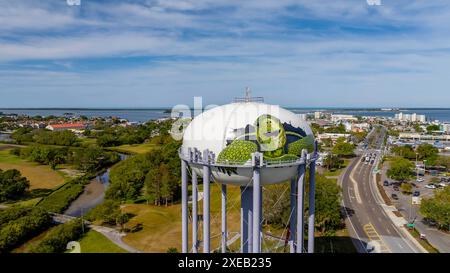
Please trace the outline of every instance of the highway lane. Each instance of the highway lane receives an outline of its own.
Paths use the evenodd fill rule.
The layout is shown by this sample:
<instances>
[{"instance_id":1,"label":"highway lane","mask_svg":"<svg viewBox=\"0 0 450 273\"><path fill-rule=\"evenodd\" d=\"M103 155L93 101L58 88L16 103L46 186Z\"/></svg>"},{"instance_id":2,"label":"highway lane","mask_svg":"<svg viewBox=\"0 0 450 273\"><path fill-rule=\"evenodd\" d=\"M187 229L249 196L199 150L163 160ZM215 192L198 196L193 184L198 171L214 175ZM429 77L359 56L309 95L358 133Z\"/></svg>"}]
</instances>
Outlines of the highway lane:
<instances>
[{"instance_id":1,"label":"highway lane","mask_svg":"<svg viewBox=\"0 0 450 273\"><path fill-rule=\"evenodd\" d=\"M377 197L374 183L371 179L374 165L362 162L361 157L357 157L347 169L341 181L343 190L343 205L348 218L347 222L350 227L350 233L354 239L355 245L361 253L366 251L364 249L368 242L377 246L377 252L394 253L410 253L421 252L407 237L406 239L402 233L394 224L390 218L386 214L381 206L381 202ZM381 147L383 134L382 133L374 140L376 148ZM376 153L378 158L381 154L375 150L368 150L367 153Z\"/></svg>"}]
</instances>

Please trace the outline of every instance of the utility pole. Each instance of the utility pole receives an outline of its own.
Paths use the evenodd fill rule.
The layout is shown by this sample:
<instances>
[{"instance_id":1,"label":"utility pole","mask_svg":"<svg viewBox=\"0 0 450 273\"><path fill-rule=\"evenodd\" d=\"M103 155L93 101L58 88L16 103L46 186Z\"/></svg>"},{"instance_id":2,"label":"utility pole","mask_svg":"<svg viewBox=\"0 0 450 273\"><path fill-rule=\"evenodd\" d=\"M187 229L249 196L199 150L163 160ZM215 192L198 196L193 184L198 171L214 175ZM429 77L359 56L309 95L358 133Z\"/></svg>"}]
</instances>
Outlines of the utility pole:
<instances>
[{"instance_id":1,"label":"utility pole","mask_svg":"<svg viewBox=\"0 0 450 273\"><path fill-rule=\"evenodd\" d=\"M417 182L419 178L418 167L418 152L416 152L416 180Z\"/></svg>"}]
</instances>

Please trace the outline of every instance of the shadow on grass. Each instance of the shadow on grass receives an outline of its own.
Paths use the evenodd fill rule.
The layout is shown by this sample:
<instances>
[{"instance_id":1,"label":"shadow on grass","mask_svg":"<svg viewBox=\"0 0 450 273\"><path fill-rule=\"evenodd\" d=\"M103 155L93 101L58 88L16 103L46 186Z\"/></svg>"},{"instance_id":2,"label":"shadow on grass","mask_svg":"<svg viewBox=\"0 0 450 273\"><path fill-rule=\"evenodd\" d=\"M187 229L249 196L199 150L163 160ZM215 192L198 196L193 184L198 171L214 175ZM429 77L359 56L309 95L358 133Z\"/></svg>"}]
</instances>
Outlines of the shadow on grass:
<instances>
[{"instance_id":1,"label":"shadow on grass","mask_svg":"<svg viewBox=\"0 0 450 273\"><path fill-rule=\"evenodd\" d=\"M352 240L358 240L347 236L322 236L315 238L315 253L358 253L354 245ZM365 246L365 242L361 241L361 243Z\"/></svg>"}]
</instances>

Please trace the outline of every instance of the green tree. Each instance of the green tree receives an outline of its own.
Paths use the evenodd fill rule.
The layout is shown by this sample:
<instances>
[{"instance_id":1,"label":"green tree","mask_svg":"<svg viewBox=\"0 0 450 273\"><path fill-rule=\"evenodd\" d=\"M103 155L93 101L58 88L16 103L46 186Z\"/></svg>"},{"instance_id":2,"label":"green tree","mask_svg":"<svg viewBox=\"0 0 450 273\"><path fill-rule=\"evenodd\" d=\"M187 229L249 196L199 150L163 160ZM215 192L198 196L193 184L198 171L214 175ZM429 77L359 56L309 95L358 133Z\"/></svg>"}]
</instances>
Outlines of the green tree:
<instances>
[{"instance_id":1,"label":"green tree","mask_svg":"<svg viewBox=\"0 0 450 273\"><path fill-rule=\"evenodd\" d=\"M389 169L388 168L387 174L389 178L394 179L400 181L404 181L408 179L412 176L412 173L414 166L409 160L402 158L395 158L392 162Z\"/></svg>"},{"instance_id":2,"label":"green tree","mask_svg":"<svg viewBox=\"0 0 450 273\"><path fill-rule=\"evenodd\" d=\"M153 202L155 206L156 205L160 205L161 195L161 181L160 177L159 168L152 168L154 169L150 169L145 178L145 184L147 197L146 198L149 202Z\"/></svg>"},{"instance_id":3,"label":"green tree","mask_svg":"<svg viewBox=\"0 0 450 273\"><path fill-rule=\"evenodd\" d=\"M413 189L412 185L408 183L402 183L400 187L401 191L406 194L410 194L412 193L412 189Z\"/></svg>"},{"instance_id":4,"label":"green tree","mask_svg":"<svg viewBox=\"0 0 450 273\"><path fill-rule=\"evenodd\" d=\"M414 128L417 133L421 133L424 132L423 128L419 125L421 124L416 124L415 123Z\"/></svg>"},{"instance_id":5,"label":"green tree","mask_svg":"<svg viewBox=\"0 0 450 273\"><path fill-rule=\"evenodd\" d=\"M322 175L316 174L316 193L315 197L316 207L316 218L315 225L318 230L325 234L333 234L341 225L340 203L341 197L341 190L335 180L329 179ZM289 223L290 217L290 200L288 187L290 186L286 184L278 184L265 187L263 203L264 208L263 211L265 222L265 224L270 224L276 227L283 228ZM305 197L308 197L309 188L307 185ZM304 208L306 213L308 208ZM308 181L308 177L306 177L306 181Z\"/></svg>"},{"instance_id":6,"label":"green tree","mask_svg":"<svg viewBox=\"0 0 450 273\"><path fill-rule=\"evenodd\" d=\"M29 181L24 177L23 178L21 174L18 170L14 169L3 171L0 168L0 201L4 201L4 200L17 198L24 194L30 185Z\"/></svg>"},{"instance_id":7,"label":"green tree","mask_svg":"<svg viewBox=\"0 0 450 273\"><path fill-rule=\"evenodd\" d=\"M106 224L112 225L116 225L116 220L119 216L121 213L119 203L118 201L112 200L107 199L102 203L91 210L86 217L88 219L92 221L100 220L101 221Z\"/></svg>"},{"instance_id":8,"label":"green tree","mask_svg":"<svg viewBox=\"0 0 450 273\"><path fill-rule=\"evenodd\" d=\"M435 124L434 124L427 126L426 129L428 133L430 133L434 131L438 131L440 130L440 126Z\"/></svg>"},{"instance_id":9,"label":"green tree","mask_svg":"<svg viewBox=\"0 0 450 273\"><path fill-rule=\"evenodd\" d=\"M326 156L325 157L323 161L323 166L329 170L333 169L337 169L341 167L343 163L343 160L336 155L335 155L331 153Z\"/></svg>"},{"instance_id":10,"label":"green tree","mask_svg":"<svg viewBox=\"0 0 450 273\"><path fill-rule=\"evenodd\" d=\"M450 187L445 187L442 191L437 191L434 197L430 198L426 198L421 201L420 210L421 214L425 217L430 218L436 221L440 229L450 230Z\"/></svg>"},{"instance_id":11,"label":"green tree","mask_svg":"<svg viewBox=\"0 0 450 273\"><path fill-rule=\"evenodd\" d=\"M416 158L416 153L411 146L395 146L391 148L391 150L395 155L408 159L412 160Z\"/></svg>"},{"instance_id":12,"label":"green tree","mask_svg":"<svg viewBox=\"0 0 450 273\"><path fill-rule=\"evenodd\" d=\"M337 184L335 180L329 179L323 176L316 176L316 212L315 225L319 231L325 234L333 234L341 225L340 205L341 199L341 188Z\"/></svg>"},{"instance_id":13,"label":"green tree","mask_svg":"<svg viewBox=\"0 0 450 273\"><path fill-rule=\"evenodd\" d=\"M354 145L346 142L344 138L339 138L336 143L332 150L332 153L337 155L341 157L346 157L353 156L355 147Z\"/></svg>"},{"instance_id":14,"label":"green tree","mask_svg":"<svg viewBox=\"0 0 450 273\"><path fill-rule=\"evenodd\" d=\"M419 160L427 160L428 162L428 164L433 165L436 163L436 158L437 160L439 150L432 145L430 144L422 144L417 147L417 151Z\"/></svg>"},{"instance_id":15,"label":"green tree","mask_svg":"<svg viewBox=\"0 0 450 273\"><path fill-rule=\"evenodd\" d=\"M65 251L67 244L71 241L79 239L82 235L83 229L83 225L80 219L76 219L63 224L58 226L51 230L39 244L31 249L31 253L61 253Z\"/></svg>"}]
</instances>

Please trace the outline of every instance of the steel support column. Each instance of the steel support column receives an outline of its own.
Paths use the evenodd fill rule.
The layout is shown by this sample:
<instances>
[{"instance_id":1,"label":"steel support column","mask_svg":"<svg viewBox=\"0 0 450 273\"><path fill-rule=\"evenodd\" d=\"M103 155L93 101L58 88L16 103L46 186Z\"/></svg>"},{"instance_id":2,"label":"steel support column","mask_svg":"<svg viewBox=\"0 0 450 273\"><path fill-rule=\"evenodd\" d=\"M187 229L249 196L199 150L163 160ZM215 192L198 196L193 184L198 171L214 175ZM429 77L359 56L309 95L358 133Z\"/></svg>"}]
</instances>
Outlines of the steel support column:
<instances>
[{"instance_id":1,"label":"steel support column","mask_svg":"<svg viewBox=\"0 0 450 273\"><path fill-rule=\"evenodd\" d=\"M253 191L252 187L241 186L241 253L248 253L252 252L252 235L251 237L252 229L252 221L253 223L252 214L252 197Z\"/></svg>"},{"instance_id":2,"label":"steel support column","mask_svg":"<svg viewBox=\"0 0 450 273\"><path fill-rule=\"evenodd\" d=\"M188 253L188 184L187 169L187 165L186 161L182 160L181 161L181 169L182 183L181 187L182 193L182 252L184 253Z\"/></svg>"},{"instance_id":3,"label":"steel support column","mask_svg":"<svg viewBox=\"0 0 450 273\"><path fill-rule=\"evenodd\" d=\"M302 253L304 248L304 199L305 181L305 177L306 163L300 165L298 171L297 194L297 229L296 234L297 238L296 251L298 253ZM302 158L306 161L306 153L304 150L302 153Z\"/></svg>"},{"instance_id":4,"label":"steel support column","mask_svg":"<svg viewBox=\"0 0 450 273\"><path fill-rule=\"evenodd\" d=\"M308 230L308 253L314 253L314 233L315 211L315 158L314 161L313 161L310 162L309 171L309 209Z\"/></svg>"},{"instance_id":5,"label":"steel support column","mask_svg":"<svg viewBox=\"0 0 450 273\"><path fill-rule=\"evenodd\" d=\"M222 239L222 253L226 253L227 249L227 216L226 212L227 194L227 188L225 184L222 184L222 215L221 213L222 219L221 225Z\"/></svg>"},{"instance_id":6,"label":"steel support column","mask_svg":"<svg viewBox=\"0 0 450 273\"><path fill-rule=\"evenodd\" d=\"M255 167L253 174L253 211L253 238L252 253L261 253L260 242L260 237L261 215L261 190L260 171L259 167Z\"/></svg>"},{"instance_id":7,"label":"steel support column","mask_svg":"<svg viewBox=\"0 0 450 273\"><path fill-rule=\"evenodd\" d=\"M203 171L203 253L210 253L210 180L209 157L209 152L206 150L203 157L204 162Z\"/></svg>"},{"instance_id":8,"label":"steel support column","mask_svg":"<svg viewBox=\"0 0 450 273\"><path fill-rule=\"evenodd\" d=\"M296 228L297 208L297 190L296 192L297 186L297 182L293 177L290 182L290 225L289 229L290 233L289 245L290 247L290 253L295 253Z\"/></svg>"},{"instance_id":9,"label":"steel support column","mask_svg":"<svg viewBox=\"0 0 450 273\"><path fill-rule=\"evenodd\" d=\"M193 169L192 172L192 235L193 253L197 253L198 251L198 199L198 185L197 174Z\"/></svg>"}]
</instances>

